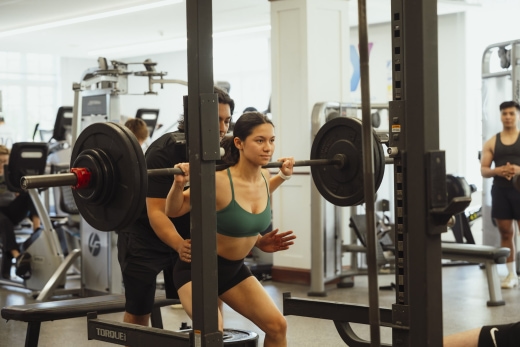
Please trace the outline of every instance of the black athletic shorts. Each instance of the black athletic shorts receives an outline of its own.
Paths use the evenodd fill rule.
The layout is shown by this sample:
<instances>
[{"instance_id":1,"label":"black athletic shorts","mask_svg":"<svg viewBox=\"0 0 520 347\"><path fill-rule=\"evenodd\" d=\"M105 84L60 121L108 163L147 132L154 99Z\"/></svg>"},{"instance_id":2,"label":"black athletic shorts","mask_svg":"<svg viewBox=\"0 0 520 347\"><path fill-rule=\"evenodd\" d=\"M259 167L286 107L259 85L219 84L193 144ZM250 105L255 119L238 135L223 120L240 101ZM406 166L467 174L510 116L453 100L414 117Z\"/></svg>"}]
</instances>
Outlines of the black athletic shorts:
<instances>
[{"instance_id":1,"label":"black athletic shorts","mask_svg":"<svg viewBox=\"0 0 520 347\"><path fill-rule=\"evenodd\" d=\"M176 251L166 251L162 249L150 247L150 240L144 240L134 233L118 232L118 258L121 268L126 300L125 308L126 312L135 315L143 315L151 313L155 296L156 288L157 276L162 270L164 275L166 298L178 298L177 292L173 283L173 267L178 258Z\"/></svg>"},{"instance_id":2,"label":"black athletic shorts","mask_svg":"<svg viewBox=\"0 0 520 347\"><path fill-rule=\"evenodd\" d=\"M520 322L515 323L502 325L488 326L482 327L481 331L479 336L478 347L516 347L520 345Z\"/></svg>"},{"instance_id":3,"label":"black athletic shorts","mask_svg":"<svg viewBox=\"0 0 520 347\"><path fill-rule=\"evenodd\" d=\"M520 220L520 192L515 189L511 187L502 187L493 185L491 190L492 200L492 218L506 220Z\"/></svg>"},{"instance_id":4,"label":"black athletic shorts","mask_svg":"<svg viewBox=\"0 0 520 347\"><path fill-rule=\"evenodd\" d=\"M217 256L218 276L218 294L219 296L235 286L252 275L250 269L244 264L244 260L230 260ZM174 282L177 289L181 288L185 284L191 281L191 263L187 263L180 260L176 262L173 273Z\"/></svg>"}]
</instances>

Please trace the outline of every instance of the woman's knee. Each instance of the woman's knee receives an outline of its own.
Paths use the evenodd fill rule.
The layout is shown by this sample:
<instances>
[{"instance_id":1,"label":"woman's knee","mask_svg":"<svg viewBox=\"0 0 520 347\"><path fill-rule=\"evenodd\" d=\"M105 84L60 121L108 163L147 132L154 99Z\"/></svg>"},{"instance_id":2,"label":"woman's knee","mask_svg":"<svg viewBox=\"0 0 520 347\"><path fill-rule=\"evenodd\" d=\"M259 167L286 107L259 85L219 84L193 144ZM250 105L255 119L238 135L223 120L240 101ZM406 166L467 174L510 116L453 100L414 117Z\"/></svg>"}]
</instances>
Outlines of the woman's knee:
<instances>
[{"instance_id":1,"label":"woman's knee","mask_svg":"<svg viewBox=\"0 0 520 347\"><path fill-rule=\"evenodd\" d=\"M273 317L267 322L266 329L265 333L274 336L285 336L287 331L287 322L285 317L281 314L280 314L275 317Z\"/></svg>"}]
</instances>

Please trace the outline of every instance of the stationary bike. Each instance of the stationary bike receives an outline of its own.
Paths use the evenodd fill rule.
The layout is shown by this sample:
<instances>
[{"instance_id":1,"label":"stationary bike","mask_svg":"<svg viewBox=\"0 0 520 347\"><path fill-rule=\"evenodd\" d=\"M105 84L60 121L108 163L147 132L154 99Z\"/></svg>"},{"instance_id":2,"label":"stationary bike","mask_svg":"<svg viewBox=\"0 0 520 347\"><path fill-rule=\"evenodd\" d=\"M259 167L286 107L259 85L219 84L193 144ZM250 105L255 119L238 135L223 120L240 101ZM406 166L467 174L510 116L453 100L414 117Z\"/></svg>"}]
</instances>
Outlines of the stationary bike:
<instances>
[{"instance_id":1,"label":"stationary bike","mask_svg":"<svg viewBox=\"0 0 520 347\"><path fill-rule=\"evenodd\" d=\"M7 279L0 280L0 284L22 287L32 291L39 301L45 301L54 295L79 292L79 289L65 290L66 273L73 262L81 254L79 249L72 250L65 258L56 232L48 213L41 200L37 189L29 189L28 192L39 216L43 227L28 237L20 247L22 252L31 254L31 275L23 280ZM25 191L20 187L20 180L22 176L43 174L46 166L48 150L48 144L35 142L22 142L13 144L9 160L9 164L5 166L4 175L9 190L20 193Z\"/></svg>"}]
</instances>

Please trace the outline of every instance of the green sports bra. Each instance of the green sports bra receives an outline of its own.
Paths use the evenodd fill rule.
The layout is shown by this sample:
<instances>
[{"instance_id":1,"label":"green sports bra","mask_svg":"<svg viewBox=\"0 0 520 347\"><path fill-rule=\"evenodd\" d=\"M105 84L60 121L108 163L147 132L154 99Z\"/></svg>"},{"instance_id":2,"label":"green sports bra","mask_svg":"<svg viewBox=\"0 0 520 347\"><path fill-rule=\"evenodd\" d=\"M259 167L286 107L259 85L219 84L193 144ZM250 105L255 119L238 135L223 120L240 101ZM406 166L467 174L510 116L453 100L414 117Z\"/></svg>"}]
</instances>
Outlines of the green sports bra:
<instances>
[{"instance_id":1,"label":"green sports bra","mask_svg":"<svg viewBox=\"0 0 520 347\"><path fill-rule=\"evenodd\" d=\"M217 233L227 236L234 237L246 237L258 235L261 232L265 231L271 222L271 213L269 193L267 182L262 174L265 182L268 195L268 199L266 207L263 212L256 214L251 213L246 211L235 201L233 184L231 174L228 167L227 171L231 186L232 198L231 202L224 208L216 212L217 218Z\"/></svg>"}]
</instances>

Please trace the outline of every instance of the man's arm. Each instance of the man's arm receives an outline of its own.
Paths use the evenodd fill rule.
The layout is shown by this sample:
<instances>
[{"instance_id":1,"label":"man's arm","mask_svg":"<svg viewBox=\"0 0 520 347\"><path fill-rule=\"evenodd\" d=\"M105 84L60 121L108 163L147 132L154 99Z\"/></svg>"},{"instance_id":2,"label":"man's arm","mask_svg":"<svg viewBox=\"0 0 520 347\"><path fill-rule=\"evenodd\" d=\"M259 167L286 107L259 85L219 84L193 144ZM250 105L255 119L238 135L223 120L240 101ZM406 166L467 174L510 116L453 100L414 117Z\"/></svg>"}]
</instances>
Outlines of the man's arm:
<instances>
[{"instance_id":1,"label":"man's arm","mask_svg":"<svg viewBox=\"0 0 520 347\"><path fill-rule=\"evenodd\" d=\"M162 241L180 254L189 250L189 240L184 240L179 234L174 225L165 213L165 208L166 200L161 198L146 198L147 213L149 218L150 224L156 234Z\"/></svg>"},{"instance_id":2,"label":"man's arm","mask_svg":"<svg viewBox=\"0 0 520 347\"><path fill-rule=\"evenodd\" d=\"M500 166L492 168L491 169L491 165L494 159L494 145L497 137L493 137L484 144L481 157L481 175L486 178L489 178L497 176L503 177L510 180L516 172L515 166L509 163L505 165Z\"/></svg>"},{"instance_id":3,"label":"man's arm","mask_svg":"<svg viewBox=\"0 0 520 347\"><path fill-rule=\"evenodd\" d=\"M485 178L489 178L493 177L497 175L496 168L491 168L491 163L492 165L494 155L493 150L493 145L495 141L495 137L494 137L484 143L483 149L481 155L481 175Z\"/></svg>"},{"instance_id":4,"label":"man's arm","mask_svg":"<svg viewBox=\"0 0 520 347\"><path fill-rule=\"evenodd\" d=\"M185 190L184 188L186 184L189 180L189 163L182 163L175 166L181 169L183 173L181 174L176 174L174 181L168 194L165 202L164 210L167 216L174 217L179 217L189 212L191 208L190 201L190 190L189 188Z\"/></svg>"}]
</instances>

